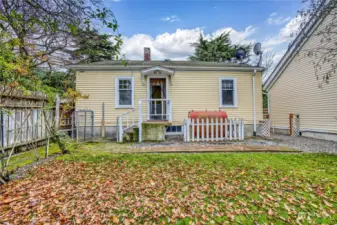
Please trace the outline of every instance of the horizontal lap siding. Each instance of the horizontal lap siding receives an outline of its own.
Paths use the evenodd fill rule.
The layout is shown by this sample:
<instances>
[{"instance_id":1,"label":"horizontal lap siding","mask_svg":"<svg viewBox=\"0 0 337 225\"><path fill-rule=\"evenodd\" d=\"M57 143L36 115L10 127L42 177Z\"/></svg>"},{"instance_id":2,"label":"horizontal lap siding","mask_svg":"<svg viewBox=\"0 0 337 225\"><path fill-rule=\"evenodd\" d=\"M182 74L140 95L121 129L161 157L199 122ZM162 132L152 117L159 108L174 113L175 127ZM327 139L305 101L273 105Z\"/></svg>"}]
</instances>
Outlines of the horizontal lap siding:
<instances>
[{"instance_id":1,"label":"horizontal lap siding","mask_svg":"<svg viewBox=\"0 0 337 225\"><path fill-rule=\"evenodd\" d=\"M244 118L246 124L253 124L252 83L252 72L245 73L227 72L188 72L176 71L172 81L172 85L168 83L169 91L169 98L172 102L173 124L182 125L190 110L219 110L219 78L224 77L233 77L237 78L238 108L222 108L222 110L227 112L230 117ZM105 102L105 119L109 125L115 125L117 116L132 109L115 109L115 78L121 76L133 76L135 87L135 107L138 107L138 101L141 99L146 99L147 87L147 81L144 86L141 80L141 76L139 71L128 72L124 71L119 72L111 71L87 71L83 73L77 73L77 77L76 86L79 91L89 95L89 99L77 101L76 109L90 109L95 111L95 126L101 125L102 107L102 103ZM262 99L261 76L259 72L256 77L256 98L257 120L262 120Z\"/></svg>"},{"instance_id":2,"label":"horizontal lap siding","mask_svg":"<svg viewBox=\"0 0 337 225\"><path fill-rule=\"evenodd\" d=\"M306 49L311 49L317 47L320 42L320 37L316 36L312 36L305 44L300 52L300 56L295 56L292 61L283 72L271 89L269 94L270 100L271 118L274 126L285 127L289 127L289 113L300 114L300 123L301 129L317 129L335 133L337 133L337 81L336 76L332 77L329 84L323 84L323 88L319 88L318 84L322 81L316 79L315 71L312 63L312 59L305 57L301 57L301 53ZM321 74L329 69L330 65L328 65L318 73Z\"/></svg>"},{"instance_id":3,"label":"horizontal lap siding","mask_svg":"<svg viewBox=\"0 0 337 225\"><path fill-rule=\"evenodd\" d=\"M231 77L236 78L237 84L238 108L222 108L221 110L226 111L229 117L243 118L247 124L253 124L253 111L252 88L252 73L218 72L209 72L205 71L199 72L193 71L195 72L176 72L176 73L173 79L173 84L170 88L169 96L172 101L173 123L178 124L182 124L182 121L188 116L188 112L192 110L208 110L210 111L219 110L220 97L219 90L219 78ZM261 76L259 73L256 77L256 98L257 120L262 120L262 103Z\"/></svg>"},{"instance_id":4,"label":"horizontal lap siding","mask_svg":"<svg viewBox=\"0 0 337 225\"><path fill-rule=\"evenodd\" d=\"M134 77L134 83L135 87L134 92L135 95L134 106L138 108L138 100L146 98L146 86L143 86L139 72L134 72L134 73L126 71L114 72L116 71L87 71L83 73L77 73L77 77L76 84L77 90L89 95L89 99L79 100L76 105L76 109L89 109L94 110L95 114L95 126L100 126L102 117L102 104L104 101L105 107L105 118L107 126L110 125L115 125L117 117L118 116L133 109L115 109L115 77Z\"/></svg>"}]
</instances>

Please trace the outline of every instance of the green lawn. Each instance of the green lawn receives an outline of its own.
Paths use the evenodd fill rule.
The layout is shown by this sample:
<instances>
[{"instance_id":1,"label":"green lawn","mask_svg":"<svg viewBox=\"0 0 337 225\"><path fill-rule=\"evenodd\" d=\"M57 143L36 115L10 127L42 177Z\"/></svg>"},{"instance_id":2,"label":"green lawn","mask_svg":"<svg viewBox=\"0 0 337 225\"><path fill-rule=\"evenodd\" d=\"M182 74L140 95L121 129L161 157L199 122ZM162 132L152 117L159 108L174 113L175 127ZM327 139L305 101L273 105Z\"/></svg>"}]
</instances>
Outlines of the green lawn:
<instances>
[{"instance_id":1,"label":"green lawn","mask_svg":"<svg viewBox=\"0 0 337 225\"><path fill-rule=\"evenodd\" d=\"M337 224L337 156L322 154L270 154L266 153L192 154L115 154L101 151L84 150L82 148L73 150L71 154L65 155L37 169L24 180L11 182L0 189L0 222L9 221L12 225L33 222L38 223L56 223L92 224L96 223L113 224L254 224Z\"/></svg>"},{"instance_id":2,"label":"green lawn","mask_svg":"<svg viewBox=\"0 0 337 225\"><path fill-rule=\"evenodd\" d=\"M37 151L32 150L19 154L12 156L8 165L8 170L11 171L24 166L30 164L39 160L45 158L45 147L41 147L36 150ZM58 147L57 145L52 143L51 145L50 143L49 152L48 150L49 155L52 155L56 153L61 153L61 151ZM4 159L7 160L7 159L8 158Z\"/></svg>"}]
</instances>

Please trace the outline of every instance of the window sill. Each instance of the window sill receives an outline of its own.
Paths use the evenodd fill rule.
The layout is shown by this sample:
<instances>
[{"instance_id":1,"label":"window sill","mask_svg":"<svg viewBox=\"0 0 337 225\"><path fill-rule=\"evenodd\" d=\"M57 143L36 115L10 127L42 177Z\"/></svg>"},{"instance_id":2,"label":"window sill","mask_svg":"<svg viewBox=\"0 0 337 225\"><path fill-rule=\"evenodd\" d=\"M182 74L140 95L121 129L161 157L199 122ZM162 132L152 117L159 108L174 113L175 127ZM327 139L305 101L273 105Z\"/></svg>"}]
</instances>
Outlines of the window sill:
<instances>
[{"instance_id":1,"label":"window sill","mask_svg":"<svg viewBox=\"0 0 337 225\"><path fill-rule=\"evenodd\" d=\"M123 106L115 106L115 109L133 109L135 108L131 105L127 105Z\"/></svg>"},{"instance_id":2,"label":"window sill","mask_svg":"<svg viewBox=\"0 0 337 225\"><path fill-rule=\"evenodd\" d=\"M220 108L238 108L238 106L236 105L224 105L220 106Z\"/></svg>"}]
</instances>

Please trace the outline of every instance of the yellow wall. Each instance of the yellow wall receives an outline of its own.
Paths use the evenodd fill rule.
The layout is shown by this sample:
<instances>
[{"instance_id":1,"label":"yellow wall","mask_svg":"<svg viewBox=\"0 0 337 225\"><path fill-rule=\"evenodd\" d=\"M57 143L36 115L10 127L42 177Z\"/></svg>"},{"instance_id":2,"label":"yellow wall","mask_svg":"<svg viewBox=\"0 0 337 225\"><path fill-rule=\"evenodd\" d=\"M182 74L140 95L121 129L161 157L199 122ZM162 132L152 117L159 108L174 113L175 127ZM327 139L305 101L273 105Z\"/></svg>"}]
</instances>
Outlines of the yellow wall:
<instances>
[{"instance_id":1,"label":"yellow wall","mask_svg":"<svg viewBox=\"0 0 337 225\"><path fill-rule=\"evenodd\" d=\"M172 103L172 123L178 125L182 125L185 118L187 118L189 110L219 110L219 78L224 77L232 77L237 79L237 84L238 108L222 108L222 110L227 112L229 117L244 118L246 124L253 124L253 118L252 81L252 72L240 72L196 71L176 71L172 81L172 85L168 83L169 97ZM76 106L79 109L91 109L95 111L95 125L99 126L101 122L102 110L102 103L105 102L105 120L108 121L108 125L115 125L117 116L132 109L115 109L115 77L124 76L134 76L135 107L137 107L139 99L146 99L147 91L147 82L143 85L141 79L141 75L139 71L87 71L85 72L77 72L77 80L76 82L77 90L89 95L89 99L85 100L79 100ZM257 121L262 120L262 96L261 75L259 72L256 76L256 99Z\"/></svg>"},{"instance_id":2,"label":"yellow wall","mask_svg":"<svg viewBox=\"0 0 337 225\"><path fill-rule=\"evenodd\" d=\"M284 128L289 128L289 113L300 114L300 126L302 130L309 129L337 133L337 81L336 76L332 77L329 84L323 84L322 88L319 88L319 84L322 83L322 80L317 80L315 70L312 63L313 58L303 57L307 49L313 49L319 46L321 37L319 36L311 36L302 48L299 55L295 56L294 58L288 66L283 72L279 78L269 91L270 105L270 114L273 126ZM325 67L318 71L319 76L331 68L328 62ZM322 24L325 24L330 20L328 19ZM317 28L322 30L322 25Z\"/></svg>"}]
</instances>

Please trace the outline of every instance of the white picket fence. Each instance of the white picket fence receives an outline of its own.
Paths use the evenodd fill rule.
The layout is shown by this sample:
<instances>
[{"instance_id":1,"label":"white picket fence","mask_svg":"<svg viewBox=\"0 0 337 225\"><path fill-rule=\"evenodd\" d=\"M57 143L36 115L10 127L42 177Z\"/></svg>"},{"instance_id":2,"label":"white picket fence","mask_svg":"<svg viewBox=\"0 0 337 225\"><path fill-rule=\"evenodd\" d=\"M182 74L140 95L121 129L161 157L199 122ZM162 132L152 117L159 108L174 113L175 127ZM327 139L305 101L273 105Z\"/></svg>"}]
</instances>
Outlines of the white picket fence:
<instances>
[{"instance_id":1,"label":"white picket fence","mask_svg":"<svg viewBox=\"0 0 337 225\"><path fill-rule=\"evenodd\" d=\"M244 119L235 119L231 118L223 120L222 118L211 119L205 118L207 119L195 119L184 119L184 142L212 142L227 141L231 141L244 140Z\"/></svg>"}]
</instances>

